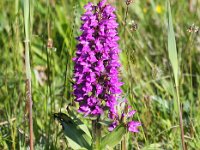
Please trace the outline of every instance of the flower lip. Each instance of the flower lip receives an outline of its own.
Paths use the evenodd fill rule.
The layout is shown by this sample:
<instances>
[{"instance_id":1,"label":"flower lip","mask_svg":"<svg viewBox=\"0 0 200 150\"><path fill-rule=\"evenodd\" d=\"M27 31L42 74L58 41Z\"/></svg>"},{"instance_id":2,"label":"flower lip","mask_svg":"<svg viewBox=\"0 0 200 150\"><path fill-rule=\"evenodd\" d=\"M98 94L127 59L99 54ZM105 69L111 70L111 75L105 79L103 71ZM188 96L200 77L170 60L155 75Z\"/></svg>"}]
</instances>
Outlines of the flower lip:
<instances>
[{"instance_id":1,"label":"flower lip","mask_svg":"<svg viewBox=\"0 0 200 150\"><path fill-rule=\"evenodd\" d=\"M141 126L141 123L136 121L130 121L128 124L128 131L133 132L139 132L138 127Z\"/></svg>"},{"instance_id":2,"label":"flower lip","mask_svg":"<svg viewBox=\"0 0 200 150\"><path fill-rule=\"evenodd\" d=\"M136 110L131 110L133 111L128 112L128 116L126 117L132 117L136 112Z\"/></svg>"},{"instance_id":3,"label":"flower lip","mask_svg":"<svg viewBox=\"0 0 200 150\"><path fill-rule=\"evenodd\" d=\"M109 131L113 131L114 129L114 127L115 129L118 124L117 121L114 121L113 123L109 125L108 129Z\"/></svg>"},{"instance_id":4,"label":"flower lip","mask_svg":"<svg viewBox=\"0 0 200 150\"><path fill-rule=\"evenodd\" d=\"M92 11L92 9L93 3L89 2L88 4L83 7L88 11Z\"/></svg>"},{"instance_id":5,"label":"flower lip","mask_svg":"<svg viewBox=\"0 0 200 150\"><path fill-rule=\"evenodd\" d=\"M107 0L103 0L99 2L98 5L101 9L105 4Z\"/></svg>"}]
</instances>

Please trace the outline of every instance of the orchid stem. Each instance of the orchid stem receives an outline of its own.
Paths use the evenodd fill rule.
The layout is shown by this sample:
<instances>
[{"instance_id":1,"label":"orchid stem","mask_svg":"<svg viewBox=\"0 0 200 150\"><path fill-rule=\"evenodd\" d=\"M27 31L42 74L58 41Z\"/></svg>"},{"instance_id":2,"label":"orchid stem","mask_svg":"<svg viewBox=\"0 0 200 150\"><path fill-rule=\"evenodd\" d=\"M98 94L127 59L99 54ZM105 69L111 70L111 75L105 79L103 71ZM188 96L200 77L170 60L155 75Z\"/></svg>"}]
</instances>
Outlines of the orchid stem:
<instances>
[{"instance_id":1,"label":"orchid stem","mask_svg":"<svg viewBox=\"0 0 200 150\"><path fill-rule=\"evenodd\" d=\"M126 135L125 135L122 140L121 143L121 150L126 150L127 149L126 146Z\"/></svg>"},{"instance_id":2,"label":"orchid stem","mask_svg":"<svg viewBox=\"0 0 200 150\"><path fill-rule=\"evenodd\" d=\"M99 119L95 120L92 120L92 128L93 136L92 134L93 138L93 145L92 143L93 150L100 150L101 148L100 149L101 137L101 126L98 122Z\"/></svg>"}]
</instances>

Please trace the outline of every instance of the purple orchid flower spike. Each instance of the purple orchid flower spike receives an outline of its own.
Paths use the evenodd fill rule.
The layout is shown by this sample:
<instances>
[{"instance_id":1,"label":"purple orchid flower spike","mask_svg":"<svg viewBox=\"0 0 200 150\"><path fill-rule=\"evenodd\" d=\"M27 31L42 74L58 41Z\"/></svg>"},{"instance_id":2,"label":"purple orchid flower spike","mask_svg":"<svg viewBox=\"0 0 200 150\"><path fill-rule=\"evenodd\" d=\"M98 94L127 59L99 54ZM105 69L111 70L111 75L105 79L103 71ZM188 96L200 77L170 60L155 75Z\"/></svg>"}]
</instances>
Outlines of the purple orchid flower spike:
<instances>
[{"instance_id":1,"label":"purple orchid flower spike","mask_svg":"<svg viewBox=\"0 0 200 150\"><path fill-rule=\"evenodd\" d=\"M88 3L85 7L86 12L82 15L81 19L83 23L80 29L82 31L82 35L77 38L78 42L76 54L75 58L73 58L74 64L74 77L75 83L73 87L74 91L75 101L79 103L79 112L84 114L85 116L88 115L96 116L102 114L105 110L109 110L109 116L113 118L113 114L117 114L116 110L117 100L122 91L121 91L120 87L122 84L118 77L118 70L120 66L119 58L119 54L120 50L118 44L119 39L117 30L118 24L116 21L115 8L108 4L106 4L106 0L102 0L95 6L92 2Z\"/></svg>"},{"instance_id":2,"label":"purple orchid flower spike","mask_svg":"<svg viewBox=\"0 0 200 150\"><path fill-rule=\"evenodd\" d=\"M108 117L114 122L108 127L109 131L112 131L119 123L123 122L127 127L128 131L133 132L138 132L138 128L141 124L140 122L130 121L130 120L136 112L135 110L131 110L131 107L127 105L127 100L125 100L121 103L118 103L118 99L122 99L121 98L122 89L120 88L123 84L118 77L118 71L120 66L119 55L120 50L119 48L118 41L119 39L117 30L118 24L116 21L115 8L108 4L106 4L106 0L102 0L96 5L90 2L85 7L86 12L82 15L81 19L83 23L80 29L83 33L77 38L78 42L77 49L75 58L73 58L74 64L74 77L75 83L73 87L74 91L75 101L79 103L79 107L78 111L86 116L98 116L108 110Z\"/></svg>"}]
</instances>

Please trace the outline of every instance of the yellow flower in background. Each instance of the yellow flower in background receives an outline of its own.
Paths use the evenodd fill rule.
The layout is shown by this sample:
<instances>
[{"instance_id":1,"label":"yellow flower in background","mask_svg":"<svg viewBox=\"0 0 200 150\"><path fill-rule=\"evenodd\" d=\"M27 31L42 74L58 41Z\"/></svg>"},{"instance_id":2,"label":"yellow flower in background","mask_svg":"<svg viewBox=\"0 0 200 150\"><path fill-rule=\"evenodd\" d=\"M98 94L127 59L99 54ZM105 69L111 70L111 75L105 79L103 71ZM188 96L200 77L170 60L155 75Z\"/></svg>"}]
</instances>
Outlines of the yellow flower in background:
<instances>
[{"instance_id":1,"label":"yellow flower in background","mask_svg":"<svg viewBox=\"0 0 200 150\"><path fill-rule=\"evenodd\" d=\"M156 10L157 13L160 14L163 12L163 7L161 5L157 5L155 10Z\"/></svg>"},{"instance_id":2,"label":"yellow flower in background","mask_svg":"<svg viewBox=\"0 0 200 150\"><path fill-rule=\"evenodd\" d=\"M146 15L147 11L147 8L145 8L147 7L143 8L143 11Z\"/></svg>"}]
</instances>

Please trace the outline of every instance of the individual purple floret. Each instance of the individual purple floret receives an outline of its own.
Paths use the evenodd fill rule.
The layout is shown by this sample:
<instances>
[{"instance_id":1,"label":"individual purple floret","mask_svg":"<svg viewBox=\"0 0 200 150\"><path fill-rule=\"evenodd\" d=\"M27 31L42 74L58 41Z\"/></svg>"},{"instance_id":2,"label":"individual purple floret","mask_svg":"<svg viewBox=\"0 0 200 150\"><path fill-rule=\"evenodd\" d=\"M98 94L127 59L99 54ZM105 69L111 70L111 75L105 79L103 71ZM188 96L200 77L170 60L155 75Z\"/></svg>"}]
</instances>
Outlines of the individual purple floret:
<instances>
[{"instance_id":1,"label":"individual purple floret","mask_svg":"<svg viewBox=\"0 0 200 150\"><path fill-rule=\"evenodd\" d=\"M113 131L113 129L117 127L118 123L119 122L115 121L111 124L110 125L108 128L109 131Z\"/></svg>"},{"instance_id":2,"label":"individual purple floret","mask_svg":"<svg viewBox=\"0 0 200 150\"><path fill-rule=\"evenodd\" d=\"M79 109L78 111L86 115L98 115L102 114L105 110L109 109L109 115L111 118L116 115L116 108L117 100L121 93L120 87L122 84L118 77L118 70L120 66L119 57L118 55L120 51L118 44L119 37L117 31L118 24L116 21L116 15L114 14L115 8L108 4L106 4L106 0L101 0L96 6L92 3L88 3L85 7L86 12L82 15L81 19L83 23L80 29L82 31L82 35L77 38L78 42L76 54L76 58L73 58L75 64L74 71L74 75L75 83L73 87L74 91L75 101L79 103Z\"/></svg>"},{"instance_id":3,"label":"individual purple floret","mask_svg":"<svg viewBox=\"0 0 200 150\"><path fill-rule=\"evenodd\" d=\"M140 124L142 123L134 121L130 121L128 124L128 131L133 132L139 132L138 127L142 125Z\"/></svg>"}]
</instances>

